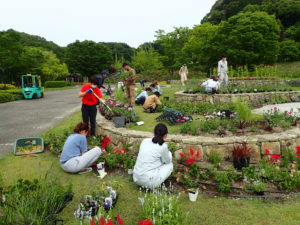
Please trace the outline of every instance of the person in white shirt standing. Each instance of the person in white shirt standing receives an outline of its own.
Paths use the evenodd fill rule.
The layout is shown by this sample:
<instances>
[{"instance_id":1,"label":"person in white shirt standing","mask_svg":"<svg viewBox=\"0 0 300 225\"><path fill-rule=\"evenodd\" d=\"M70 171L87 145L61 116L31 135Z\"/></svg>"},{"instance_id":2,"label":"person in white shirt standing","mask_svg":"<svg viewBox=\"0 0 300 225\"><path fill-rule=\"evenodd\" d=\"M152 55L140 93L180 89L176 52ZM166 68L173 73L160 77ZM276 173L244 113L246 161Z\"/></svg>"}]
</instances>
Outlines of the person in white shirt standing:
<instances>
[{"instance_id":1,"label":"person in white shirt standing","mask_svg":"<svg viewBox=\"0 0 300 225\"><path fill-rule=\"evenodd\" d=\"M186 65L184 65L186 64L182 65L179 71L179 74L181 78L181 82L184 87L187 80L188 70Z\"/></svg>"},{"instance_id":2,"label":"person in white shirt standing","mask_svg":"<svg viewBox=\"0 0 300 225\"><path fill-rule=\"evenodd\" d=\"M165 124L160 123L155 126L154 132L154 137L144 139L141 144L135 166L133 172L133 180L139 185L148 188L152 189L161 185L171 174L173 170L172 156L171 152L168 151L168 147L164 140L168 134L168 130Z\"/></svg>"},{"instance_id":3,"label":"person in white shirt standing","mask_svg":"<svg viewBox=\"0 0 300 225\"><path fill-rule=\"evenodd\" d=\"M219 78L214 76L212 77L211 78L204 82L200 85L198 86L205 87L205 91L208 93L215 94L220 87L220 82L218 80Z\"/></svg>"},{"instance_id":4,"label":"person in white shirt standing","mask_svg":"<svg viewBox=\"0 0 300 225\"><path fill-rule=\"evenodd\" d=\"M221 60L218 63L218 75L220 78L220 85L223 85L223 83L226 88L228 84L228 67L227 58L226 56L222 56Z\"/></svg>"}]
</instances>

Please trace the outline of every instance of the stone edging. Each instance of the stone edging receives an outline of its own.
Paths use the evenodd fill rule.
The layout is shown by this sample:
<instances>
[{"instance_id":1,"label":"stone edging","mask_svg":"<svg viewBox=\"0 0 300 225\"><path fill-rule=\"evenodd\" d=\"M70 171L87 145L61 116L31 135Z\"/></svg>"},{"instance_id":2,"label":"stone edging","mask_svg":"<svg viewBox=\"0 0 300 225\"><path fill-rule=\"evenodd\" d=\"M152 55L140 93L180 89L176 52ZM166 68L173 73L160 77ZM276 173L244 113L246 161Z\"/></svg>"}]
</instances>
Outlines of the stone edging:
<instances>
[{"instance_id":1,"label":"stone edging","mask_svg":"<svg viewBox=\"0 0 300 225\"><path fill-rule=\"evenodd\" d=\"M249 102L253 105L261 105L260 101L264 99L275 100L281 98L283 98L290 102L295 102L300 100L300 91L275 92L270 92L250 93L228 94L217 94L213 95L205 94L193 94L183 93L183 91L180 91L175 93L175 101L180 102L189 102L200 103L207 102L213 104L217 104L229 102L236 100L248 101Z\"/></svg>"},{"instance_id":2,"label":"stone edging","mask_svg":"<svg viewBox=\"0 0 300 225\"><path fill-rule=\"evenodd\" d=\"M293 148L296 146L300 145L300 128L296 128L279 133L260 135L224 137L225 138L217 137L191 136L187 135L168 135L166 142L175 142L178 148L182 149L186 152L191 146L196 150L202 150L202 157L208 154L212 151L217 151L225 158L230 158L233 145L238 142L244 142L248 143L248 146L252 148L252 161L259 161L265 149L270 149L273 154L280 154L283 149L288 148ZM146 132L131 130L124 128L115 128L113 123L107 120L99 114L97 118L97 131L99 135L105 135L109 136L115 145L119 145L123 143L131 143L136 149L144 138L149 138L154 135L150 132Z\"/></svg>"}]
</instances>

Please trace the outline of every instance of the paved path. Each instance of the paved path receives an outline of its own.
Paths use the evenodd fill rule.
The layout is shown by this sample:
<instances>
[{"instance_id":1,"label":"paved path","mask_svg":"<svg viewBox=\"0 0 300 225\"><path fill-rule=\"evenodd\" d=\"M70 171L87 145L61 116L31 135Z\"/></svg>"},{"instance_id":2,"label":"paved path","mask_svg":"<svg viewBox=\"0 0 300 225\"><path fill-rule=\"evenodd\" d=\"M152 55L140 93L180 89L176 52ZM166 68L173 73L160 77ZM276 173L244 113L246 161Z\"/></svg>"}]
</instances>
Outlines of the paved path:
<instances>
[{"instance_id":1,"label":"paved path","mask_svg":"<svg viewBox=\"0 0 300 225\"><path fill-rule=\"evenodd\" d=\"M21 100L13 102L5 103L0 104L0 157L8 153L13 151L13 145L16 138L29 137L34 137L51 128L59 122L66 118L73 113L80 110L80 100L77 95L79 88L75 89L49 92L44 93L46 98L34 100Z\"/></svg>"},{"instance_id":2,"label":"paved path","mask_svg":"<svg viewBox=\"0 0 300 225\"><path fill-rule=\"evenodd\" d=\"M257 109L253 110L254 113L261 114L265 111L265 112L271 109L275 109L273 108L276 107L282 112L287 111L289 112L292 109L293 112L298 114L300 117L300 103L298 102L296 103L286 103L282 104L268 105L262 107Z\"/></svg>"}]
</instances>

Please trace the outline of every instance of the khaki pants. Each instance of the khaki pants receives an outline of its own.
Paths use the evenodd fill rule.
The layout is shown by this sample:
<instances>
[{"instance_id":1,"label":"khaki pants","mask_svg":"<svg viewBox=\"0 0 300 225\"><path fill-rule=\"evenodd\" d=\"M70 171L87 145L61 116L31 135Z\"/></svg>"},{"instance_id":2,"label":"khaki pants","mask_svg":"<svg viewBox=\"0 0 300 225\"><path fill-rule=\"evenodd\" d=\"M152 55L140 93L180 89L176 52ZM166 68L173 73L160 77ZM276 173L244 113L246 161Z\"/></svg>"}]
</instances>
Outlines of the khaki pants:
<instances>
[{"instance_id":1,"label":"khaki pants","mask_svg":"<svg viewBox=\"0 0 300 225\"><path fill-rule=\"evenodd\" d=\"M129 100L130 105L133 106L135 101L135 87L136 86L132 85L127 86L126 84L125 89L126 93Z\"/></svg>"}]
</instances>

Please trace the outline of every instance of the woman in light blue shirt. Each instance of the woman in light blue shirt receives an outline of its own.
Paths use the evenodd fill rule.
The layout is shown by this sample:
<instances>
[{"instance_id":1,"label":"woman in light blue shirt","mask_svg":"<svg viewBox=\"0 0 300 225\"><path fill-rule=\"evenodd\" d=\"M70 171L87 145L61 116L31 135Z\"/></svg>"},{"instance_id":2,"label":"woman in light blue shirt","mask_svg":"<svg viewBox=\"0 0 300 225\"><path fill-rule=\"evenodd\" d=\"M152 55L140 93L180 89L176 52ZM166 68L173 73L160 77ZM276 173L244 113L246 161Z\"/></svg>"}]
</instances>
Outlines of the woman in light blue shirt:
<instances>
[{"instance_id":1,"label":"woman in light blue shirt","mask_svg":"<svg viewBox=\"0 0 300 225\"><path fill-rule=\"evenodd\" d=\"M74 130L74 134L70 135L67 139L64 145L62 153L60 158L60 162L63 169L67 172L73 173L77 173L83 171L94 163L98 159L102 152L102 150L97 146L87 152L87 141L86 137L89 131L89 127L85 122L81 122L76 125Z\"/></svg>"}]
</instances>

